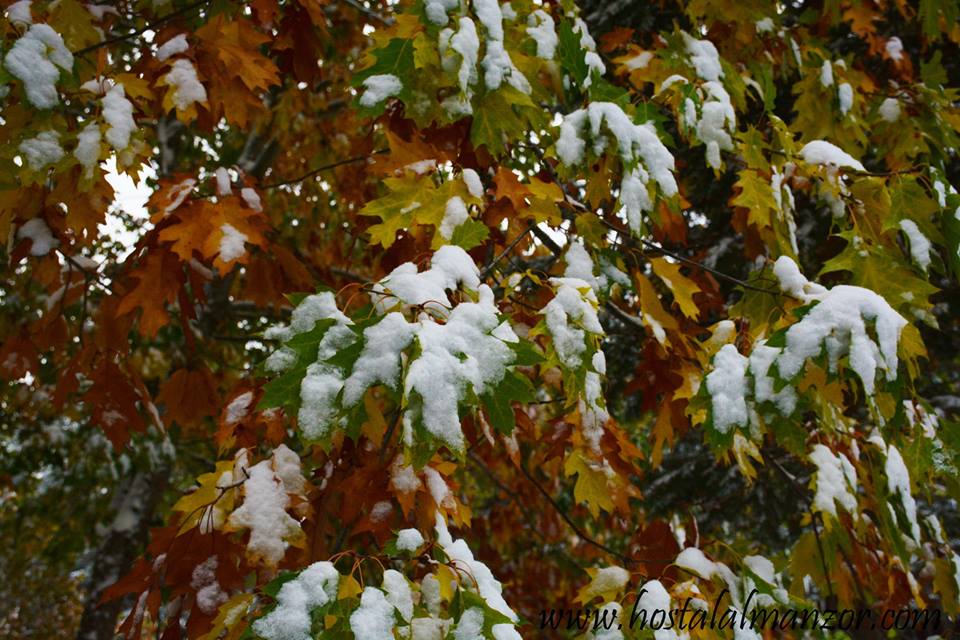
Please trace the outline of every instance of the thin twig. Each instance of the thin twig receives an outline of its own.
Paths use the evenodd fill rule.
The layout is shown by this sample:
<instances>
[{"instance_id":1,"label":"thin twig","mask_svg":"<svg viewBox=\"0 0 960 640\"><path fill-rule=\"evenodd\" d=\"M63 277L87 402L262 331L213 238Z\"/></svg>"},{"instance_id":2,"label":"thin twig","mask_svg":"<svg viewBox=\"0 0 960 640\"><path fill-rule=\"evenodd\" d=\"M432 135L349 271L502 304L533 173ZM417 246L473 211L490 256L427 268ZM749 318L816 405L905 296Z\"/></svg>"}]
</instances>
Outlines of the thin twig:
<instances>
[{"instance_id":1,"label":"thin twig","mask_svg":"<svg viewBox=\"0 0 960 640\"><path fill-rule=\"evenodd\" d=\"M386 153L389 149L379 149L367 154L353 157L337 161L314 169L301 176L294 178L281 181L261 186L264 189L270 189L301 182L322 172L344 165L368 159L371 155L376 155Z\"/></svg>"},{"instance_id":2,"label":"thin twig","mask_svg":"<svg viewBox=\"0 0 960 640\"><path fill-rule=\"evenodd\" d=\"M514 249L518 243L530 233L535 225L533 222L528 222L527 228L509 243L500 254L495 257L492 261L481 270L480 279L484 280L498 263L502 259Z\"/></svg>"},{"instance_id":3,"label":"thin twig","mask_svg":"<svg viewBox=\"0 0 960 640\"><path fill-rule=\"evenodd\" d=\"M211 0L200 0L163 16L141 28L130 33L112 37L106 39L73 52L73 55L80 56L103 47L119 42L138 37L149 31L155 31L157 27L175 18L190 12L204 5L209 4Z\"/></svg>"},{"instance_id":4,"label":"thin twig","mask_svg":"<svg viewBox=\"0 0 960 640\"><path fill-rule=\"evenodd\" d=\"M526 477L538 490L547 500L552 507L580 539L627 564L644 564L644 561L627 556L596 540L588 535L569 517L555 500L533 477L523 464L518 464L519 468Z\"/></svg>"}]
</instances>

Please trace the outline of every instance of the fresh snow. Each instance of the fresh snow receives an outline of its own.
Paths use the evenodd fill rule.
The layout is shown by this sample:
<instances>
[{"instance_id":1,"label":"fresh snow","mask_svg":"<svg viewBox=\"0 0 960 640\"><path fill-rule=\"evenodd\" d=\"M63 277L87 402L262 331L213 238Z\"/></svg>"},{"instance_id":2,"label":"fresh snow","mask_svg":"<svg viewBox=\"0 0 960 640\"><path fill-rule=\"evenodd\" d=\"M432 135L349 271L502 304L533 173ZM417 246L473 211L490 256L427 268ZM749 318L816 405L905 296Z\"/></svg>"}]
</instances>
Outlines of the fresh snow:
<instances>
[{"instance_id":1,"label":"fresh snow","mask_svg":"<svg viewBox=\"0 0 960 640\"><path fill-rule=\"evenodd\" d=\"M260 558L268 565L275 566L284 556L287 544L284 539L301 531L299 523L285 512L290 502L283 483L276 477L270 460L263 460L247 470L249 477L243 482L243 491L244 497L242 505L231 513L228 523L232 527L250 529L250 535L247 547L249 554L255 558Z\"/></svg>"},{"instance_id":2,"label":"fresh snow","mask_svg":"<svg viewBox=\"0 0 960 640\"><path fill-rule=\"evenodd\" d=\"M508 343L516 341L516 337L511 330L509 336L492 334L501 326L492 291L485 284L479 286L479 301L459 303L451 312L443 325L423 315L416 337L421 356L410 362L404 383L404 393L409 400L415 393L419 398L404 414L404 441L411 446L413 439L413 423L418 418L422 419L424 428L434 437L456 450L462 451L464 444L458 409L470 387L478 397L502 380L508 365L516 358ZM432 262L436 268L438 251Z\"/></svg>"},{"instance_id":3,"label":"fresh snow","mask_svg":"<svg viewBox=\"0 0 960 640\"><path fill-rule=\"evenodd\" d=\"M853 103L853 91L852 87L849 83L843 82L838 87L839 106L842 115L846 115L852 107Z\"/></svg>"},{"instance_id":4,"label":"fresh snow","mask_svg":"<svg viewBox=\"0 0 960 640\"><path fill-rule=\"evenodd\" d=\"M690 61L701 79L707 81L717 81L724 75L717 50L714 44L708 40L699 40L684 32L682 34Z\"/></svg>"},{"instance_id":5,"label":"fresh snow","mask_svg":"<svg viewBox=\"0 0 960 640\"><path fill-rule=\"evenodd\" d=\"M359 402L367 389L377 383L381 383L392 389L396 389L399 383L402 351L408 347L414 338L417 326L408 322L400 312L390 312L379 322L365 329L363 335L363 348L355 363L351 374L343 384L343 405L351 406Z\"/></svg>"},{"instance_id":6,"label":"fresh snow","mask_svg":"<svg viewBox=\"0 0 960 640\"><path fill-rule=\"evenodd\" d=\"M397 536L396 547L399 551L403 551L416 552L424 543L424 539L421 533L417 529L409 528L400 531Z\"/></svg>"},{"instance_id":7,"label":"fresh snow","mask_svg":"<svg viewBox=\"0 0 960 640\"><path fill-rule=\"evenodd\" d=\"M18 25L28 25L32 24L31 5L31 0L18 0L6 8L7 17L11 24Z\"/></svg>"},{"instance_id":8,"label":"fresh snow","mask_svg":"<svg viewBox=\"0 0 960 640\"><path fill-rule=\"evenodd\" d=\"M599 569L593 577L585 593L584 602L598 595L610 592L622 591L628 583L630 576L629 572L621 567L615 565Z\"/></svg>"},{"instance_id":9,"label":"fresh snow","mask_svg":"<svg viewBox=\"0 0 960 640\"><path fill-rule=\"evenodd\" d=\"M168 40L162 45L158 49L155 55L158 61L165 61L172 56L184 53L189 49L186 34L180 34Z\"/></svg>"},{"instance_id":10,"label":"fresh snow","mask_svg":"<svg viewBox=\"0 0 960 640\"><path fill-rule=\"evenodd\" d=\"M223 591L216 577L216 571L218 564L218 555L213 555L195 567L192 573L190 586L196 591L196 604L201 611L208 615L215 615L218 607L228 599L228 595Z\"/></svg>"},{"instance_id":11,"label":"fresh snow","mask_svg":"<svg viewBox=\"0 0 960 640\"><path fill-rule=\"evenodd\" d=\"M739 353L735 345L726 343L713 358L714 369L706 377L707 389L711 395L714 427L718 432L727 433L733 425L746 425L748 418L746 399L747 389L746 375L749 359Z\"/></svg>"},{"instance_id":12,"label":"fresh snow","mask_svg":"<svg viewBox=\"0 0 960 640\"><path fill-rule=\"evenodd\" d=\"M240 192L241 197L249 208L258 212L262 211L262 206L261 199L256 190L250 187L243 187Z\"/></svg>"},{"instance_id":13,"label":"fresh snow","mask_svg":"<svg viewBox=\"0 0 960 640\"><path fill-rule=\"evenodd\" d=\"M227 425L236 425L246 416L253 398L253 392L247 391L237 396L227 405L224 419Z\"/></svg>"},{"instance_id":14,"label":"fresh snow","mask_svg":"<svg viewBox=\"0 0 960 640\"><path fill-rule=\"evenodd\" d=\"M892 60L899 62L903 57L903 46L902 42L898 37L894 36L887 40L885 47L887 53Z\"/></svg>"},{"instance_id":15,"label":"fresh snow","mask_svg":"<svg viewBox=\"0 0 960 640\"><path fill-rule=\"evenodd\" d=\"M897 346L900 334L907 321L889 306L883 298L871 290L855 286L839 285L827 290L813 283L800 282L801 275L790 257L783 256L777 260L775 272L781 280L781 289L807 303L817 302L803 318L788 329L786 335L786 345L777 359L778 370L784 378L791 378L800 372L807 358L815 357L826 348L831 370L835 370L840 357L848 354L850 367L859 377L868 396L874 393L876 371L884 371L888 380L896 379L898 365ZM877 341L873 339L867 329L867 321L872 321Z\"/></svg>"},{"instance_id":16,"label":"fresh snow","mask_svg":"<svg viewBox=\"0 0 960 640\"><path fill-rule=\"evenodd\" d=\"M528 26L526 30L529 36L535 40L537 48L537 56L543 59L553 60L559 41L555 28L555 24L553 18L546 12L541 9L537 9L528 16Z\"/></svg>"},{"instance_id":17,"label":"fresh snow","mask_svg":"<svg viewBox=\"0 0 960 640\"><path fill-rule=\"evenodd\" d=\"M356 638L362 638L366 640L394 640L393 628L395 623L394 612L395 608L387 599L383 591L373 587L365 587L361 595L360 605L350 616L350 628Z\"/></svg>"},{"instance_id":18,"label":"fresh snow","mask_svg":"<svg viewBox=\"0 0 960 640\"><path fill-rule=\"evenodd\" d=\"M576 278L552 278L551 283L555 288L554 298L540 311L545 317L546 325L561 365L575 371L581 367L588 348L588 333L599 337L604 332L597 315L597 298L589 283Z\"/></svg>"},{"instance_id":19,"label":"fresh snow","mask_svg":"<svg viewBox=\"0 0 960 640\"><path fill-rule=\"evenodd\" d=\"M397 267L389 274L373 286L375 306L381 313L399 304L406 306L421 306L441 313L453 305L446 294L447 290L455 291L461 288L471 292L476 292L480 285L479 272L472 258L460 247L447 245L437 250L432 257L430 269L419 273L415 264L407 262Z\"/></svg>"},{"instance_id":20,"label":"fresh snow","mask_svg":"<svg viewBox=\"0 0 960 640\"><path fill-rule=\"evenodd\" d=\"M283 584L277 595L277 605L274 610L253 623L253 630L266 640L303 640L310 637L311 625L310 611L337 599L339 580L339 574L332 563L324 561L314 563L304 570L295 578Z\"/></svg>"},{"instance_id":21,"label":"fresh snow","mask_svg":"<svg viewBox=\"0 0 960 640\"><path fill-rule=\"evenodd\" d=\"M428 19L433 23L442 26L447 24L448 20L447 12L459 6L460 0L426 0L425 7L425 12Z\"/></svg>"},{"instance_id":22,"label":"fresh snow","mask_svg":"<svg viewBox=\"0 0 960 640\"><path fill-rule=\"evenodd\" d=\"M436 518L436 524L437 542L451 562L468 577L463 583L469 588L476 590L490 608L504 615L512 621L518 621L518 616L502 597L502 586L485 564L475 559L471 551L464 540L460 539L454 540L450 534L442 515L437 511Z\"/></svg>"},{"instance_id":23,"label":"fresh snow","mask_svg":"<svg viewBox=\"0 0 960 640\"><path fill-rule=\"evenodd\" d=\"M825 60L821 68L820 75L820 81L822 86L826 88L832 86L834 82L832 62L829 60Z\"/></svg>"},{"instance_id":24,"label":"fresh snow","mask_svg":"<svg viewBox=\"0 0 960 640\"><path fill-rule=\"evenodd\" d=\"M729 95L720 82L714 81L709 81L702 84L707 96L701 107L701 116L696 125L697 137L706 144L706 157L708 165L715 169L719 169L721 164L720 150L733 150L731 133L736 131L735 113Z\"/></svg>"},{"instance_id":25,"label":"fresh snow","mask_svg":"<svg viewBox=\"0 0 960 640\"><path fill-rule=\"evenodd\" d=\"M895 122L900 118L901 112L901 108L899 102L896 98L888 97L882 102L878 110L881 117L887 122Z\"/></svg>"},{"instance_id":26,"label":"fresh snow","mask_svg":"<svg viewBox=\"0 0 960 640\"><path fill-rule=\"evenodd\" d=\"M246 253L245 244L248 238L246 235L238 230L232 225L228 223L224 223L220 228L222 234L218 248L220 260L224 262L231 262L241 257Z\"/></svg>"},{"instance_id":27,"label":"fresh snow","mask_svg":"<svg viewBox=\"0 0 960 640\"><path fill-rule=\"evenodd\" d=\"M706 557L700 549L693 547L689 547L682 550L673 563L679 567L687 570L705 579L711 579L714 575L716 571L716 563Z\"/></svg>"},{"instance_id":28,"label":"fresh snow","mask_svg":"<svg viewBox=\"0 0 960 640\"><path fill-rule=\"evenodd\" d=\"M904 219L899 222L899 227L905 234L909 241L909 246L912 258L925 272L929 266L931 261L930 255L932 248L931 241L923 234L912 220Z\"/></svg>"},{"instance_id":29,"label":"fresh snow","mask_svg":"<svg viewBox=\"0 0 960 640\"><path fill-rule=\"evenodd\" d=\"M217 193L218 196L226 196L231 194L231 178L229 172L225 167L221 166L214 171Z\"/></svg>"},{"instance_id":30,"label":"fresh snow","mask_svg":"<svg viewBox=\"0 0 960 640\"><path fill-rule=\"evenodd\" d=\"M471 196L479 199L483 197L484 193L484 189L479 176L475 170L468 168L464 168L462 171L462 178Z\"/></svg>"},{"instance_id":31,"label":"fresh snow","mask_svg":"<svg viewBox=\"0 0 960 640\"><path fill-rule=\"evenodd\" d=\"M801 149L800 154L803 159L807 163L850 168L860 171L865 171L864 166L857 160L833 144L822 140L815 140L808 143Z\"/></svg>"},{"instance_id":32,"label":"fresh snow","mask_svg":"<svg viewBox=\"0 0 960 640\"><path fill-rule=\"evenodd\" d=\"M105 121L109 126L105 135L107 141L117 151L123 151L129 144L131 135L136 128L136 124L133 117L133 105L125 96L123 85L116 85L106 93L102 100L103 109L102 113Z\"/></svg>"},{"instance_id":33,"label":"fresh snow","mask_svg":"<svg viewBox=\"0 0 960 640\"><path fill-rule=\"evenodd\" d=\"M381 74L371 76L363 80L362 84L365 90L359 101L361 106L369 108L385 100L390 97L398 95L403 89L403 85L397 76L390 74Z\"/></svg>"},{"instance_id":34,"label":"fresh snow","mask_svg":"<svg viewBox=\"0 0 960 640\"><path fill-rule=\"evenodd\" d=\"M73 68L73 56L58 33L46 24L33 24L27 32L17 40L5 56L4 65L9 72L23 82L27 97L31 104L40 109L49 109L59 103L59 97L55 84L60 75L60 70L69 71Z\"/></svg>"},{"instance_id":35,"label":"fresh snow","mask_svg":"<svg viewBox=\"0 0 960 640\"><path fill-rule=\"evenodd\" d=\"M390 468L390 488L400 493L409 496L424 486L412 466L403 464L402 455L398 455L395 459Z\"/></svg>"},{"instance_id":36,"label":"fresh snow","mask_svg":"<svg viewBox=\"0 0 960 640\"><path fill-rule=\"evenodd\" d=\"M49 253L51 249L57 246L59 242L52 234L50 229L44 219L36 217L28 220L17 229L16 236L17 240L30 239L32 243L30 251L30 254L34 256L43 256Z\"/></svg>"},{"instance_id":37,"label":"fresh snow","mask_svg":"<svg viewBox=\"0 0 960 640\"><path fill-rule=\"evenodd\" d=\"M463 612L454 630L453 640L473 640L483 637L483 627L484 617L482 609L478 607L472 607Z\"/></svg>"},{"instance_id":38,"label":"fresh snow","mask_svg":"<svg viewBox=\"0 0 960 640\"><path fill-rule=\"evenodd\" d=\"M458 82L464 98L468 100L472 93L470 86L476 81L477 75L476 68L479 56L479 39L474 22L468 17L461 17L458 23L459 27L457 33L444 37L446 30L440 34L440 45L441 59L446 58L445 53L448 41L449 49L461 55L461 62L458 72Z\"/></svg>"},{"instance_id":39,"label":"fresh snow","mask_svg":"<svg viewBox=\"0 0 960 640\"><path fill-rule=\"evenodd\" d=\"M473 4L475 12L486 33L487 37L485 41L486 51L482 64L485 74L483 79L488 90L497 90L505 78L512 87L523 93L529 94L531 90L529 83L523 75L515 66L505 48L503 43L504 33L502 24L503 18L500 6L499 0L474 0Z\"/></svg>"},{"instance_id":40,"label":"fresh snow","mask_svg":"<svg viewBox=\"0 0 960 640\"><path fill-rule=\"evenodd\" d=\"M74 156L77 160L85 169L85 175L90 176L97 165L100 157L100 150L101 134L99 124L95 122L90 122L80 132L77 137L77 145L74 151Z\"/></svg>"},{"instance_id":41,"label":"fresh snow","mask_svg":"<svg viewBox=\"0 0 960 640\"><path fill-rule=\"evenodd\" d=\"M447 240L451 239L456 228L463 223L468 220L469 216L465 203L459 196L453 196L446 204L443 218L439 227L439 232L441 237Z\"/></svg>"},{"instance_id":42,"label":"fresh snow","mask_svg":"<svg viewBox=\"0 0 960 640\"><path fill-rule=\"evenodd\" d=\"M413 610L414 606L412 592L409 584L406 578L399 572L393 569L389 569L384 572L382 585L386 594L386 598L402 616L405 621L409 621L413 616Z\"/></svg>"},{"instance_id":43,"label":"fresh snow","mask_svg":"<svg viewBox=\"0 0 960 640\"><path fill-rule=\"evenodd\" d=\"M909 529L911 538L916 544L920 545L920 531L917 519L917 506L910 489L910 481L909 474L899 450L891 444L887 448L887 453L885 465L885 473L887 477L887 488L891 495L898 498L908 522L900 524Z\"/></svg>"},{"instance_id":44,"label":"fresh snow","mask_svg":"<svg viewBox=\"0 0 960 640\"><path fill-rule=\"evenodd\" d=\"M185 59L176 59L170 70L164 78L164 82L169 86L173 87L174 91L172 98L175 107L181 111L188 109L195 103L205 103L207 99L207 94L203 85L199 80L193 63Z\"/></svg>"},{"instance_id":45,"label":"fresh snow","mask_svg":"<svg viewBox=\"0 0 960 640\"><path fill-rule=\"evenodd\" d=\"M562 163L571 167L583 162L588 142L581 136L588 123L592 140L592 150L595 155L603 154L609 139L601 132L604 124L616 142L621 159L626 166L635 166L622 181L620 201L631 228L638 230L641 213L653 206L645 187L651 175L667 198L677 193L677 184L673 174L674 158L659 139L650 124L635 125L617 104L603 102L593 102L588 107L568 114L561 123L560 135L556 143L556 152Z\"/></svg>"},{"instance_id":46,"label":"fresh snow","mask_svg":"<svg viewBox=\"0 0 960 640\"><path fill-rule=\"evenodd\" d=\"M817 466L816 481L816 491L813 501L813 509L837 517L836 504L855 517L857 516L858 506L856 495L858 484L856 470L845 455L839 452L835 453L829 448L822 444L815 444L808 458Z\"/></svg>"},{"instance_id":47,"label":"fresh snow","mask_svg":"<svg viewBox=\"0 0 960 640\"><path fill-rule=\"evenodd\" d=\"M25 157L28 165L32 171L39 171L58 162L64 157L64 151L60 145L58 132L51 130L42 132L31 138L25 139L19 144L18 149Z\"/></svg>"}]
</instances>

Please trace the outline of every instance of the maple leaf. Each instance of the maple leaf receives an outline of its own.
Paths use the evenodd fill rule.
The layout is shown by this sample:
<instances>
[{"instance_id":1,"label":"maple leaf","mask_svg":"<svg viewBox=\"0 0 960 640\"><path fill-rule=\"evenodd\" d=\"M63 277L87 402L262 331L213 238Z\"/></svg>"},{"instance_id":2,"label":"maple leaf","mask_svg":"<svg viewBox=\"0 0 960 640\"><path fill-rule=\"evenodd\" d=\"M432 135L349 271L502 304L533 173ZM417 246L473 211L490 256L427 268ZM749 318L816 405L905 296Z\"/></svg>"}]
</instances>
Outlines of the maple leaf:
<instances>
[{"instance_id":1,"label":"maple leaf","mask_svg":"<svg viewBox=\"0 0 960 640\"><path fill-rule=\"evenodd\" d=\"M516 174L504 167L500 167L493 178L496 189L496 197L509 199L513 206L518 211L528 206L526 198L533 193L523 184L519 180Z\"/></svg>"},{"instance_id":2,"label":"maple leaf","mask_svg":"<svg viewBox=\"0 0 960 640\"><path fill-rule=\"evenodd\" d=\"M182 514L177 535L181 535L199 526L202 533L208 533L215 529L221 529L226 521L226 517L233 509L237 491L233 478L234 461L217 461L214 471L200 475L197 479L197 488L180 498L173 506L173 510Z\"/></svg>"},{"instance_id":3,"label":"maple leaf","mask_svg":"<svg viewBox=\"0 0 960 640\"><path fill-rule=\"evenodd\" d=\"M668 261L664 258L652 258L650 262L655 274L666 284L674 294L674 298L684 315L694 320L699 317L699 310L693 299L693 295L701 291L700 287L693 281L681 273L679 264Z\"/></svg>"},{"instance_id":4,"label":"maple leaf","mask_svg":"<svg viewBox=\"0 0 960 640\"><path fill-rule=\"evenodd\" d=\"M207 368L191 369L183 368L174 372L161 386L157 401L166 407L164 418L168 425L179 424L184 427L194 426L206 416L212 414L217 406L220 398L217 392L215 380Z\"/></svg>"},{"instance_id":5,"label":"maple leaf","mask_svg":"<svg viewBox=\"0 0 960 640\"><path fill-rule=\"evenodd\" d=\"M131 277L137 281L135 286L122 298L116 313L121 316L140 308L139 329L142 334L148 337L154 337L160 328L168 324L169 319L165 306L174 302L184 281L181 264L174 253L161 248L148 251L145 257L137 268L130 272Z\"/></svg>"},{"instance_id":6,"label":"maple leaf","mask_svg":"<svg viewBox=\"0 0 960 640\"><path fill-rule=\"evenodd\" d=\"M577 475L574 491L574 498L578 503L586 504L592 516L598 517L600 510L613 511L614 503L608 485L608 477L604 470L577 451L572 451L564 463L564 472L566 476Z\"/></svg>"}]
</instances>

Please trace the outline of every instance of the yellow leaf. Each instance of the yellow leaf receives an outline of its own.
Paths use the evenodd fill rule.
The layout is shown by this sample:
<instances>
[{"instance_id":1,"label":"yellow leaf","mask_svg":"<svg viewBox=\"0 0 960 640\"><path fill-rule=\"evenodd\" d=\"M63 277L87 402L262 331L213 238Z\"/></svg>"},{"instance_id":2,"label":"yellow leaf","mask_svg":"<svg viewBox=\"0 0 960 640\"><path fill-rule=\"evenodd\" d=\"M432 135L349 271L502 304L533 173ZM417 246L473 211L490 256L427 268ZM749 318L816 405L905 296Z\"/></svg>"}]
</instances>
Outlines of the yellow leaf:
<instances>
[{"instance_id":1,"label":"yellow leaf","mask_svg":"<svg viewBox=\"0 0 960 640\"><path fill-rule=\"evenodd\" d=\"M734 434L733 453L739 468L748 482L752 482L757 476L755 468L750 460L751 458L762 464L763 460L761 455L755 443L744 437L740 432Z\"/></svg>"},{"instance_id":2,"label":"yellow leaf","mask_svg":"<svg viewBox=\"0 0 960 640\"><path fill-rule=\"evenodd\" d=\"M608 487L607 472L597 465L584 458L580 452L574 450L567 458L564 464L564 471L566 476L577 475L577 480L574 489L575 500L579 503L586 504L592 516L597 517L601 509L608 512L613 510L614 504Z\"/></svg>"},{"instance_id":3,"label":"yellow leaf","mask_svg":"<svg viewBox=\"0 0 960 640\"><path fill-rule=\"evenodd\" d=\"M221 605L209 631L197 640L235 640L246 628L246 614L254 598L252 593L240 593L235 595Z\"/></svg>"},{"instance_id":4,"label":"yellow leaf","mask_svg":"<svg viewBox=\"0 0 960 640\"><path fill-rule=\"evenodd\" d=\"M650 262L654 272L673 292L675 300L683 313L689 318L697 320L699 316L699 310L693 300L693 295L701 291L700 287L694 282L682 274L678 264L669 262L664 258L652 258Z\"/></svg>"},{"instance_id":5,"label":"yellow leaf","mask_svg":"<svg viewBox=\"0 0 960 640\"><path fill-rule=\"evenodd\" d=\"M341 575L338 588L338 600L359 596L362 593L363 589L357 580L351 575Z\"/></svg>"},{"instance_id":6,"label":"yellow leaf","mask_svg":"<svg viewBox=\"0 0 960 640\"><path fill-rule=\"evenodd\" d=\"M197 478L198 488L178 500L172 509L186 515L178 531L178 536L199 525L203 531L220 528L233 507L235 490L223 487L232 483L233 461L220 461L216 465L214 472L201 475ZM222 477L225 477L224 482L219 482Z\"/></svg>"},{"instance_id":7,"label":"yellow leaf","mask_svg":"<svg viewBox=\"0 0 960 640\"><path fill-rule=\"evenodd\" d=\"M600 596L604 602L614 601L621 592L629 578L629 573L624 569L615 565L600 569L596 568L585 569L592 580L578 592L576 601L585 604Z\"/></svg>"},{"instance_id":8,"label":"yellow leaf","mask_svg":"<svg viewBox=\"0 0 960 640\"><path fill-rule=\"evenodd\" d=\"M435 574L439 584L441 600L448 602L453 598L454 590L453 584L459 580L453 570L448 565L439 565Z\"/></svg>"},{"instance_id":9,"label":"yellow leaf","mask_svg":"<svg viewBox=\"0 0 960 640\"><path fill-rule=\"evenodd\" d=\"M676 320L664 310L658 295L651 282L642 273L634 272L636 287L640 295L640 302L642 314L642 320L645 326L649 328L655 338L661 345L668 346L670 342L666 334L666 330L676 331L678 327Z\"/></svg>"},{"instance_id":10,"label":"yellow leaf","mask_svg":"<svg viewBox=\"0 0 960 640\"><path fill-rule=\"evenodd\" d=\"M770 182L759 175L756 171L746 170L740 172L739 179L734 186L739 193L729 201L734 206L748 209L748 223L759 228L774 226L771 213L778 210L773 196L773 192Z\"/></svg>"},{"instance_id":11,"label":"yellow leaf","mask_svg":"<svg viewBox=\"0 0 960 640\"><path fill-rule=\"evenodd\" d=\"M361 431L376 447L380 446L384 434L387 428L386 422L378 404L369 392L364 395L364 405L368 419L361 425Z\"/></svg>"},{"instance_id":12,"label":"yellow leaf","mask_svg":"<svg viewBox=\"0 0 960 640\"><path fill-rule=\"evenodd\" d=\"M526 186L529 191L530 211L536 222L545 222L558 226L563 220L557 203L564 201L563 191L553 182L547 182L533 177Z\"/></svg>"}]
</instances>

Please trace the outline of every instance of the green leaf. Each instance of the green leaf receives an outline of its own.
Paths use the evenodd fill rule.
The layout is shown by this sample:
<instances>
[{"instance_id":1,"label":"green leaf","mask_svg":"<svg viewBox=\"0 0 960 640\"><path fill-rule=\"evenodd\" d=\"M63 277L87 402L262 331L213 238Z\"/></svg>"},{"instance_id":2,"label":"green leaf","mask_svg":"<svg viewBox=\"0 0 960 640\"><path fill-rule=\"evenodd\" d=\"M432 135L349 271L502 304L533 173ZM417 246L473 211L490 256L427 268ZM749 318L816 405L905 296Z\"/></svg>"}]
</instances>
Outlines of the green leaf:
<instances>
[{"instance_id":1,"label":"green leaf","mask_svg":"<svg viewBox=\"0 0 960 640\"><path fill-rule=\"evenodd\" d=\"M562 67L576 82L578 86L582 85L589 71L584 58L584 51L580 44L580 36L574 32L571 23L565 20L561 22L558 29L559 45L559 59Z\"/></svg>"},{"instance_id":2,"label":"green leaf","mask_svg":"<svg viewBox=\"0 0 960 640\"><path fill-rule=\"evenodd\" d=\"M491 423L498 432L509 435L515 426L515 419L512 402L528 403L533 401L535 391L529 379L521 374L508 370L501 381L495 388L484 394L481 398Z\"/></svg>"},{"instance_id":3,"label":"green leaf","mask_svg":"<svg viewBox=\"0 0 960 640\"><path fill-rule=\"evenodd\" d=\"M293 366L276 378L265 385L264 392L258 407L262 409L277 407L284 407L293 412L297 411L300 406L300 387L308 366L317 360L319 344L328 330L336 321L330 319L324 319L317 322L311 331L297 334L283 345L292 350L296 356L296 360Z\"/></svg>"},{"instance_id":4,"label":"green leaf","mask_svg":"<svg viewBox=\"0 0 960 640\"><path fill-rule=\"evenodd\" d=\"M489 228L483 223L471 218L467 220L456 228L450 239L450 244L459 246L466 250L469 250L483 243L489 235Z\"/></svg>"}]
</instances>

